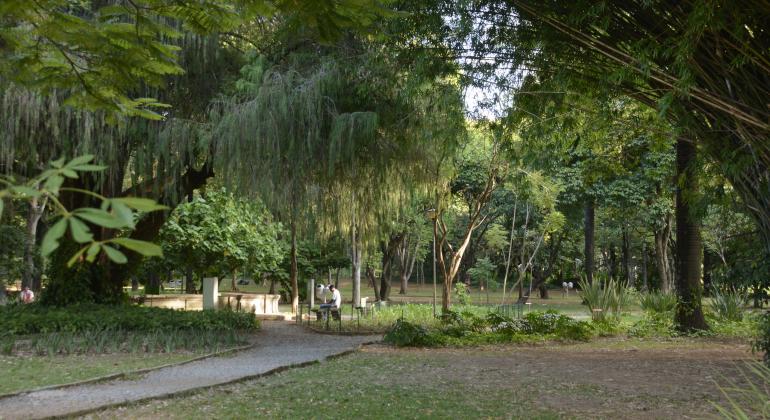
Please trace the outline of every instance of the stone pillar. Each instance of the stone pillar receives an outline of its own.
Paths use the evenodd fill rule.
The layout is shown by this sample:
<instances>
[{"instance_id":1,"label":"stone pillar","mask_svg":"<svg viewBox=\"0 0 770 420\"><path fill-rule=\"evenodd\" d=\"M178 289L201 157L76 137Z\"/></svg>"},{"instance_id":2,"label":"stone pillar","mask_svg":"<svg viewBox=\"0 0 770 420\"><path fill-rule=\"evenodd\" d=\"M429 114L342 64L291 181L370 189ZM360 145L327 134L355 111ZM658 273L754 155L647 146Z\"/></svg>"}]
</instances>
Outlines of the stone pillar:
<instances>
[{"instance_id":1,"label":"stone pillar","mask_svg":"<svg viewBox=\"0 0 770 420\"><path fill-rule=\"evenodd\" d=\"M219 282L218 277L209 277L203 279L203 309L217 309L218 297L218 284Z\"/></svg>"}]
</instances>

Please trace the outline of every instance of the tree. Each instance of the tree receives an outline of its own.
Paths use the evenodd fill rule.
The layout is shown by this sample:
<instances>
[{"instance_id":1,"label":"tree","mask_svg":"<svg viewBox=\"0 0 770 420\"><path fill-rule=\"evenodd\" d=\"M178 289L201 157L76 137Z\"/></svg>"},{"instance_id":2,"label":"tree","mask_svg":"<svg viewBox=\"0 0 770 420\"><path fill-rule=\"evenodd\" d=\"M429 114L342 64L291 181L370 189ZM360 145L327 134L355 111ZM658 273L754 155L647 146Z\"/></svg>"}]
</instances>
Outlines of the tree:
<instances>
[{"instance_id":1,"label":"tree","mask_svg":"<svg viewBox=\"0 0 770 420\"><path fill-rule=\"evenodd\" d=\"M332 39L345 28L367 24L383 10L375 4L362 8L360 2L332 1L310 8L283 2L272 8L263 3L183 2L169 9L163 2L143 1L101 9L93 2L48 1L42 2L4 2L2 10L4 30L0 51L6 59L2 64L2 119L10 122L0 133L4 171L30 179L47 161L90 151L110 169L104 173L67 181L77 190L98 192L104 197L151 196L173 207L212 177L217 149L207 112L211 98L223 92L242 62L241 44L233 41L250 34L249 18L270 16L291 25L304 24L305 36ZM100 260L103 269L95 270L92 289L103 291L106 299L115 300L131 271L112 267L108 260ZM166 214L156 213L140 219L128 240L153 240L166 219ZM92 197L65 192L61 201L69 208L92 206ZM146 105L170 104L163 112L163 121L147 121L160 116L147 110ZM108 240L116 232L112 230L95 230L96 241ZM67 273L58 271L51 281L66 281ZM140 258L128 255L133 264ZM158 99L130 99L152 96ZM30 26L30 32L18 30ZM106 288L96 283L110 284Z\"/></svg>"},{"instance_id":2,"label":"tree","mask_svg":"<svg viewBox=\"0 0 770 420\"><path fill-rule=\"evenodd\" d=\"M201 275L220 276L227 274L231 275L232 290L237 290L237 271L255 273L270 273L277 270L283 256L283 249L278 240L278 234L282 229L280 225L272 221L268 212L257 202L238 199L224 189L212 186L202 194L194 194L192 201L178 206L163 227L160 236L167 257L179 266L188 267Z\"/></svg>"}]
</instances>

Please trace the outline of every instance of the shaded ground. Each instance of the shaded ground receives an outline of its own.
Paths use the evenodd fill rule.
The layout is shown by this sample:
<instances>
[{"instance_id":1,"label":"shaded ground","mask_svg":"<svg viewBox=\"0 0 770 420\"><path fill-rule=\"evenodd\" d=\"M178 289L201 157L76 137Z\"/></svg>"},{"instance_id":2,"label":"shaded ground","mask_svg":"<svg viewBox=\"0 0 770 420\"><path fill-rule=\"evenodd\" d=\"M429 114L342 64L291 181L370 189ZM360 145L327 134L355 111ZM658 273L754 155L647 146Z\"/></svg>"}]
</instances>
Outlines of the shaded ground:
<instances>
[{"instance_id":1,"label":"shaded ground","mask_svg":"<svg viewBox=\"0 0 770 420\"><path fill-rule=\"evenodd\" d=\"M382 345L368 346L358 353L321 364L287 371L268 377L201 391L189 396L118 408L93 414L88 418L306 418L360 417L375 418L708 418L717 415L710 401L725 403L714 381L738 378L737 368L746 360L755 358L746 345L699 340L679 340L666 342L613 340L573 345L529 346L507 346L469 349L397 349Z\"/></svg>"},{"instance_id":2,"label":"shaded ground","mask_svg":"<svg viewBox=\"0 0 770 420\"><path fill-rule=\"evenodd\" d=\"M282 367L319 360L329 356L357 348L360 343L372 340L371 336L342 337L312 333L291 323L277 322L264 322L255 347L229 356L201 360L182 365L159 369L137 377L79 386L34 392L0 400L0 419L35 418L66 415L96 408L109 404L122 403L169 395L193 389L225 383L260 374Z\"/></svg>"}]
</instances>

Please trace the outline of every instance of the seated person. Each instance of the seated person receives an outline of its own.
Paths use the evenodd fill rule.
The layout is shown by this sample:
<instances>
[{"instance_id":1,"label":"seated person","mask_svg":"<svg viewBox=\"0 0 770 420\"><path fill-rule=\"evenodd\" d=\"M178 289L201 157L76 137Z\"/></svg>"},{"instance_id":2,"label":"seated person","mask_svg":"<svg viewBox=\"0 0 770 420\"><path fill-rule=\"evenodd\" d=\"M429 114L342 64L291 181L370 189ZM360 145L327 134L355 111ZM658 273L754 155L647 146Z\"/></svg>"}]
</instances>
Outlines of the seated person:
<instances>
[{"instance_id":1,"label":"seated person","mask_svg":"<svg viewBox=\"0 0 770 420\"><path fill-rule=\"evenodd\" d=\"M335 309L339 309L341 305L341 295L338 289L333 285L327 286L332 293L332 298L331 302L319 305L320 309L324 309L328 310Z\"/></svg>"}]
</instances>

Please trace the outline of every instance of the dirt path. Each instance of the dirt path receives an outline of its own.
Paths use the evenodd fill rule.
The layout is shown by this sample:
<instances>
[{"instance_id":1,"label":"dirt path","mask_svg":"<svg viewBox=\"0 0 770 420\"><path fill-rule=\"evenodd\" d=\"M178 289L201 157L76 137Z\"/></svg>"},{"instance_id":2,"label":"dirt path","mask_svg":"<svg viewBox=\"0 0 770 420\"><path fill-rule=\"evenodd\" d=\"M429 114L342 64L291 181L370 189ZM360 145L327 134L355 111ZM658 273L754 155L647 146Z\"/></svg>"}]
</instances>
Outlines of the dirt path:
<instances>
[{"instance_id":1,"label":"dirt path","mask_svg":"<svg viewBox=\"0 0 770 420\"><path fill-rule=\"evenodd\" d=\"M263 322L263 328L257 338L259 344L254 348L229 356L207 359L183 365L153 371L134 379L126 379L66 388L40 391L0 400L0 419L25 419L67 415L110 405L175 394L189 390L221 384L259 375L278 368L319 360L357 348L360 344L378 339L371 336L340 336L316 334L287 322Z\"/></svg>"}]
</instances>

